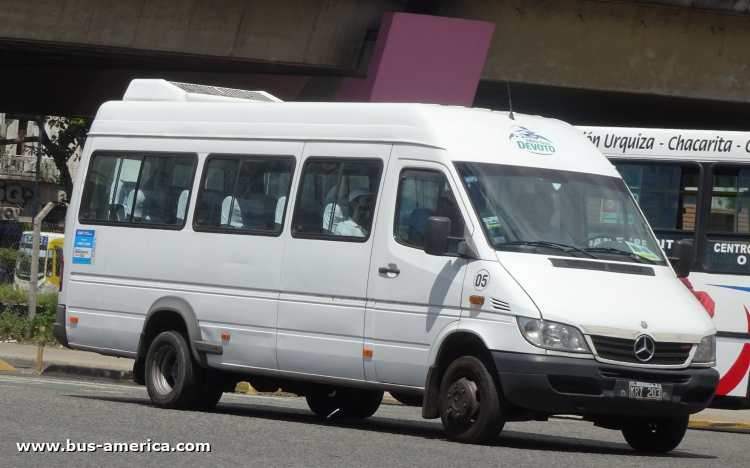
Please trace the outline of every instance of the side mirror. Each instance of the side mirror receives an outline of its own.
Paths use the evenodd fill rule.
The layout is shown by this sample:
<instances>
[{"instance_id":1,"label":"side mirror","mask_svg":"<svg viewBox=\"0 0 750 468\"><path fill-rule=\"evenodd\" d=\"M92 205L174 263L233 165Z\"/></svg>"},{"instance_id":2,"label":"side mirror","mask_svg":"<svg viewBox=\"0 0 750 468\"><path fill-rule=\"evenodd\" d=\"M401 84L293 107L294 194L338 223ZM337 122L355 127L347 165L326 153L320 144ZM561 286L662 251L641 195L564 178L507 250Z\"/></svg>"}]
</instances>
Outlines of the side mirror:
<instances>
[{"instance_id":1,"label":"side mirror","mask_svg":"<svg viewBox=\"0 0 750 468\"><path fill-rule=\"evenodd\" d=\"M691 240L681 240L676 242L673 248L673 256L668 258L678 278L687 278L691 270L693 257L693 245Z\"/></svg>"},{"instance_id":2,"label":"side mirror","mask_svg":"<svg viewBox=\"0 0 750 468\"><path fill-rule=\"evenodd\" d=\"M446 217L436 216L430 216L426 222L424 240L424 249L427 254L438 256L444 255L447 251L448 247L448 238L450 233L451 223L450 219Z\"/></svg>"}]
</instances>

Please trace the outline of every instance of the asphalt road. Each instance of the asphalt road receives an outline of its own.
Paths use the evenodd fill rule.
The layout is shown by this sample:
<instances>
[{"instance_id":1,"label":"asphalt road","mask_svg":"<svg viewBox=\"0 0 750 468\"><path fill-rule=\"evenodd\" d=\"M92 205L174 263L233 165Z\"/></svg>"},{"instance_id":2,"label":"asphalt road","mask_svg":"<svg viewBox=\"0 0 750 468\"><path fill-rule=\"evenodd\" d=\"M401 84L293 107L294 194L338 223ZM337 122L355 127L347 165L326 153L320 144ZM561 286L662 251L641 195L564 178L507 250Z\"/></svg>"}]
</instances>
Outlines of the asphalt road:
<instances>
[{"instance_id":1,"label":"asphalt road","mask_svg":"<svg viewBox=\"0 0 750 468\"><path fill-rule=\"evenodd\" d=\"M596 428L589 423L567 419L553 419L548 422L510 423L493 446L468 446L447 441L438 421L421 420L419 408L383 404L374 417L364 421L322 420L312 415L302 398L225 394L214 412L208 413L163 410L152 406L144 388L130 384L116 384L47 377L33 377L2 373L0 379L0 465L9 467L42 466L209 466L288 467L299 466L384 467L388 466L471 467L490 466L535 467L625 467L652 468L665 466L686 467L697 466L750 467L749 435L690 430L677 450L662 456L641 456L629 448L619 432ZM211 443L211 453L105 453L101 447L96 452L56 453L20 453L16 444L25 442L126 443L146 443L149 439L153 443Z\"/></svg>"}]
</instances>

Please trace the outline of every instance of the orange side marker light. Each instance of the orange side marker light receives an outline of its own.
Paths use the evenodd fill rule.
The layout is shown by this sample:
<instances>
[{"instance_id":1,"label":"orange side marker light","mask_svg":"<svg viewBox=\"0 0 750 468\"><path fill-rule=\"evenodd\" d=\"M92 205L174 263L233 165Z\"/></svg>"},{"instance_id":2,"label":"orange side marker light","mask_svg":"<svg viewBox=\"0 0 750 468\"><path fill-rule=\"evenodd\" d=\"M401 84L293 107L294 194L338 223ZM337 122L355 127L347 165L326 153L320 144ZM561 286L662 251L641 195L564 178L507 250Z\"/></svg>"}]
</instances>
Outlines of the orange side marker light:
<instances>
[{"instance_id":1,"label":"orange side marker light","mask_svg":"<svg viewBox=\"0 0 750 468\"><path fill-rule=\"evenodd\" d=\"M485 300L484 296L481 296L473 295L469 297L469 302L472 304L483 305Z\"/></svg>"},{"instance_id":2,"label":"orange side marker light","mask_svg":"<svg viewBox=\"0 0 750 468\"><path fill-rule=\"evenodd\" d=\"M70 323L75 324L79 323L78 322L78 317L70 317Z\"/></svg>"},{"instance_id":3,"label":"orange side marker light","mask_svg":"<svg viewBox=\"0 0 750 468\"><path fill-rule=\"evenodd\" d=\"M365 356L372 357L373 353L373 351L368 349L363 349L363 355Z\"/></svg>"},{"instance_id":4,"label":"orange side marker light","mask_svg":"<svg viewBox=\"0 0 750 468\"><path fill-rule=\"evenodd\" d=\"M230 338L230 334L226 333L222 333L221 335L221 339L224 340L229 340Z\"/></svg>"}]
</instances>

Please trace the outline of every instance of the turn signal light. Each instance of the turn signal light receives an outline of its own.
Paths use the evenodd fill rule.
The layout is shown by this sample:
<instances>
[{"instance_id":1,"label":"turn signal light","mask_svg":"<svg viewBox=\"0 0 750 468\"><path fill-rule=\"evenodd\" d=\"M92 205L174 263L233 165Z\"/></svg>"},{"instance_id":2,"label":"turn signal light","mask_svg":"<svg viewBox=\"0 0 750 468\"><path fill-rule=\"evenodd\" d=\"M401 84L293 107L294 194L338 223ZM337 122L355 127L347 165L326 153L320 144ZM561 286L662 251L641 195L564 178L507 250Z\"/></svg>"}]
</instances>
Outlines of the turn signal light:
<instances>
[{"instance_id":1,"label":"turn signal light","mask_svg":"<svg viewBox=\"0 0 750 468\"><path fill-rule=\"evenodd\" d=\"M230 338L230 334L226 333L222 333L221 335L221 339L224 340L229 340Z\"/></svg>"},{"instance_id":2,"label":"turn signal light","mask_svg":"<svg viewBox=\"0 0 750 468\"><path fill-rule=\"evenodd\" d=\"M485 300L484 296L481 296L473 295L469 297L469 302L472 304L483 305Z\"/></svg>"},{"instance_id":3,"label":"turn signal light","mask_svg":"<svg viewBox=\"0 0 750 468\"><path fill-rule=\"evenodd\" d=\"M366 356L371 357L373 355L373 351L368 349L363 349L363 355Z\"/></svg>"},{"instance_id":4,"label":"turn signal light","mask_svg":"<svg viewBox=\"0 0 750 468\"><path fill-rule=\"evenodd\" d=\"M76 317L70 317L70 323L74 324L78 323L78 318Z\"/></svg>"}]
</instances>

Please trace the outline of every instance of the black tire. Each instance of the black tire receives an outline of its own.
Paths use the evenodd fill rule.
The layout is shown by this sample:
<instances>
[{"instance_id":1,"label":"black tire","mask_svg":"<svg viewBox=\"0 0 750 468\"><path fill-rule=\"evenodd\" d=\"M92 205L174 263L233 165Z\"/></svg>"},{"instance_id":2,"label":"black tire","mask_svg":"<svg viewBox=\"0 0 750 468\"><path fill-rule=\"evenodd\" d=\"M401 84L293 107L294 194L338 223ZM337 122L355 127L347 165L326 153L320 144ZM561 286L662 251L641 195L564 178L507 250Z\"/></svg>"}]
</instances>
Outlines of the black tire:
<instances>
[{"instance_id":1,"label":"black tire","mask_svg":"<svg viewBox=\"0 0 750 468\"><path fill-rule=\"evenodd\" d=\"M216 371L201 369L203 375L201 376L202 384L198 392L195 400L190 406L190 408L199 411L210 411L218 404L224 392L225 384L224 378L222 374Z\"/></svg>"},{"instance_id":2,"label":"black tire","mask_svg":"<svg viewBox=\"0 0 750 468\"><path fill-rule=\"evenodd\" d=\"M441 381L439 397L439 408L443 426L451 439L464 443L481 444L493 441L503 429L507 415L507 403L503 395L499 392L494 380L488 371L488 367L479 358L472 356L463 356L451 363Z\"/></svg>"},{"instance_id":3,"label":"black tire","mask_svg":"<svg viewBox=\"0 0 750 468\"><path fill-rule=\"evenodd\" d=\"M682 417L652 420L643 419L630 422L622 429L622 433L625 439L630 446L637 451L651 453L666 453L676 448L681 442L686 432L689 421L689 416L680 416Z\"/></svg>"},{"instance_id":4,"label":"black tire","mask_svg":"<svg viewBox=\"0 0 750 468\"><path fill-rule=\"evenodd\" d=\"M366 419L376 413L383 400L384 392L376 390L360 390L360 396L357 405L347 414L344 417L356 419Z\"/></svg>"},{"instance_id":5,"label":"black tire","mask_svg":"<svg viewBox=\"0 0 750 468\"><path fill-rule=\"evenodd\" d=\"M415 395L399 393L390 392L390 395L399 402L407 406L418 407L423 407L423 397Z\"/></svg>"},{"instance_id":6,"label":"black tire","mask_svg":"<svg viewBox=\"0 0 750 468\"><path fill-rule=\"evenodd\" d=\"M195 401L198 394L198 379L200 371L196 372L198 365L192 360L191 352L184 337L176 331L166 331L156 337L148 350L146 361L145 377L147 390L150 398L158 406L163 408L178 409L189 408Z\"/></svg>"},{"instance_id":7,"label":"black tire","mask_svg":"<svg viewBox=\"0 0 750 468\"><path fill-rule=\"evenodd\" d=\"M309 393L306 397L309 408L318 416L323 418L340 419L344 418L363 419L370 417L376 412L382 401L383 395L382 391L356 389L352 388L339 387L334 389L317 391Z\"/></svg>"}]
</instances>

